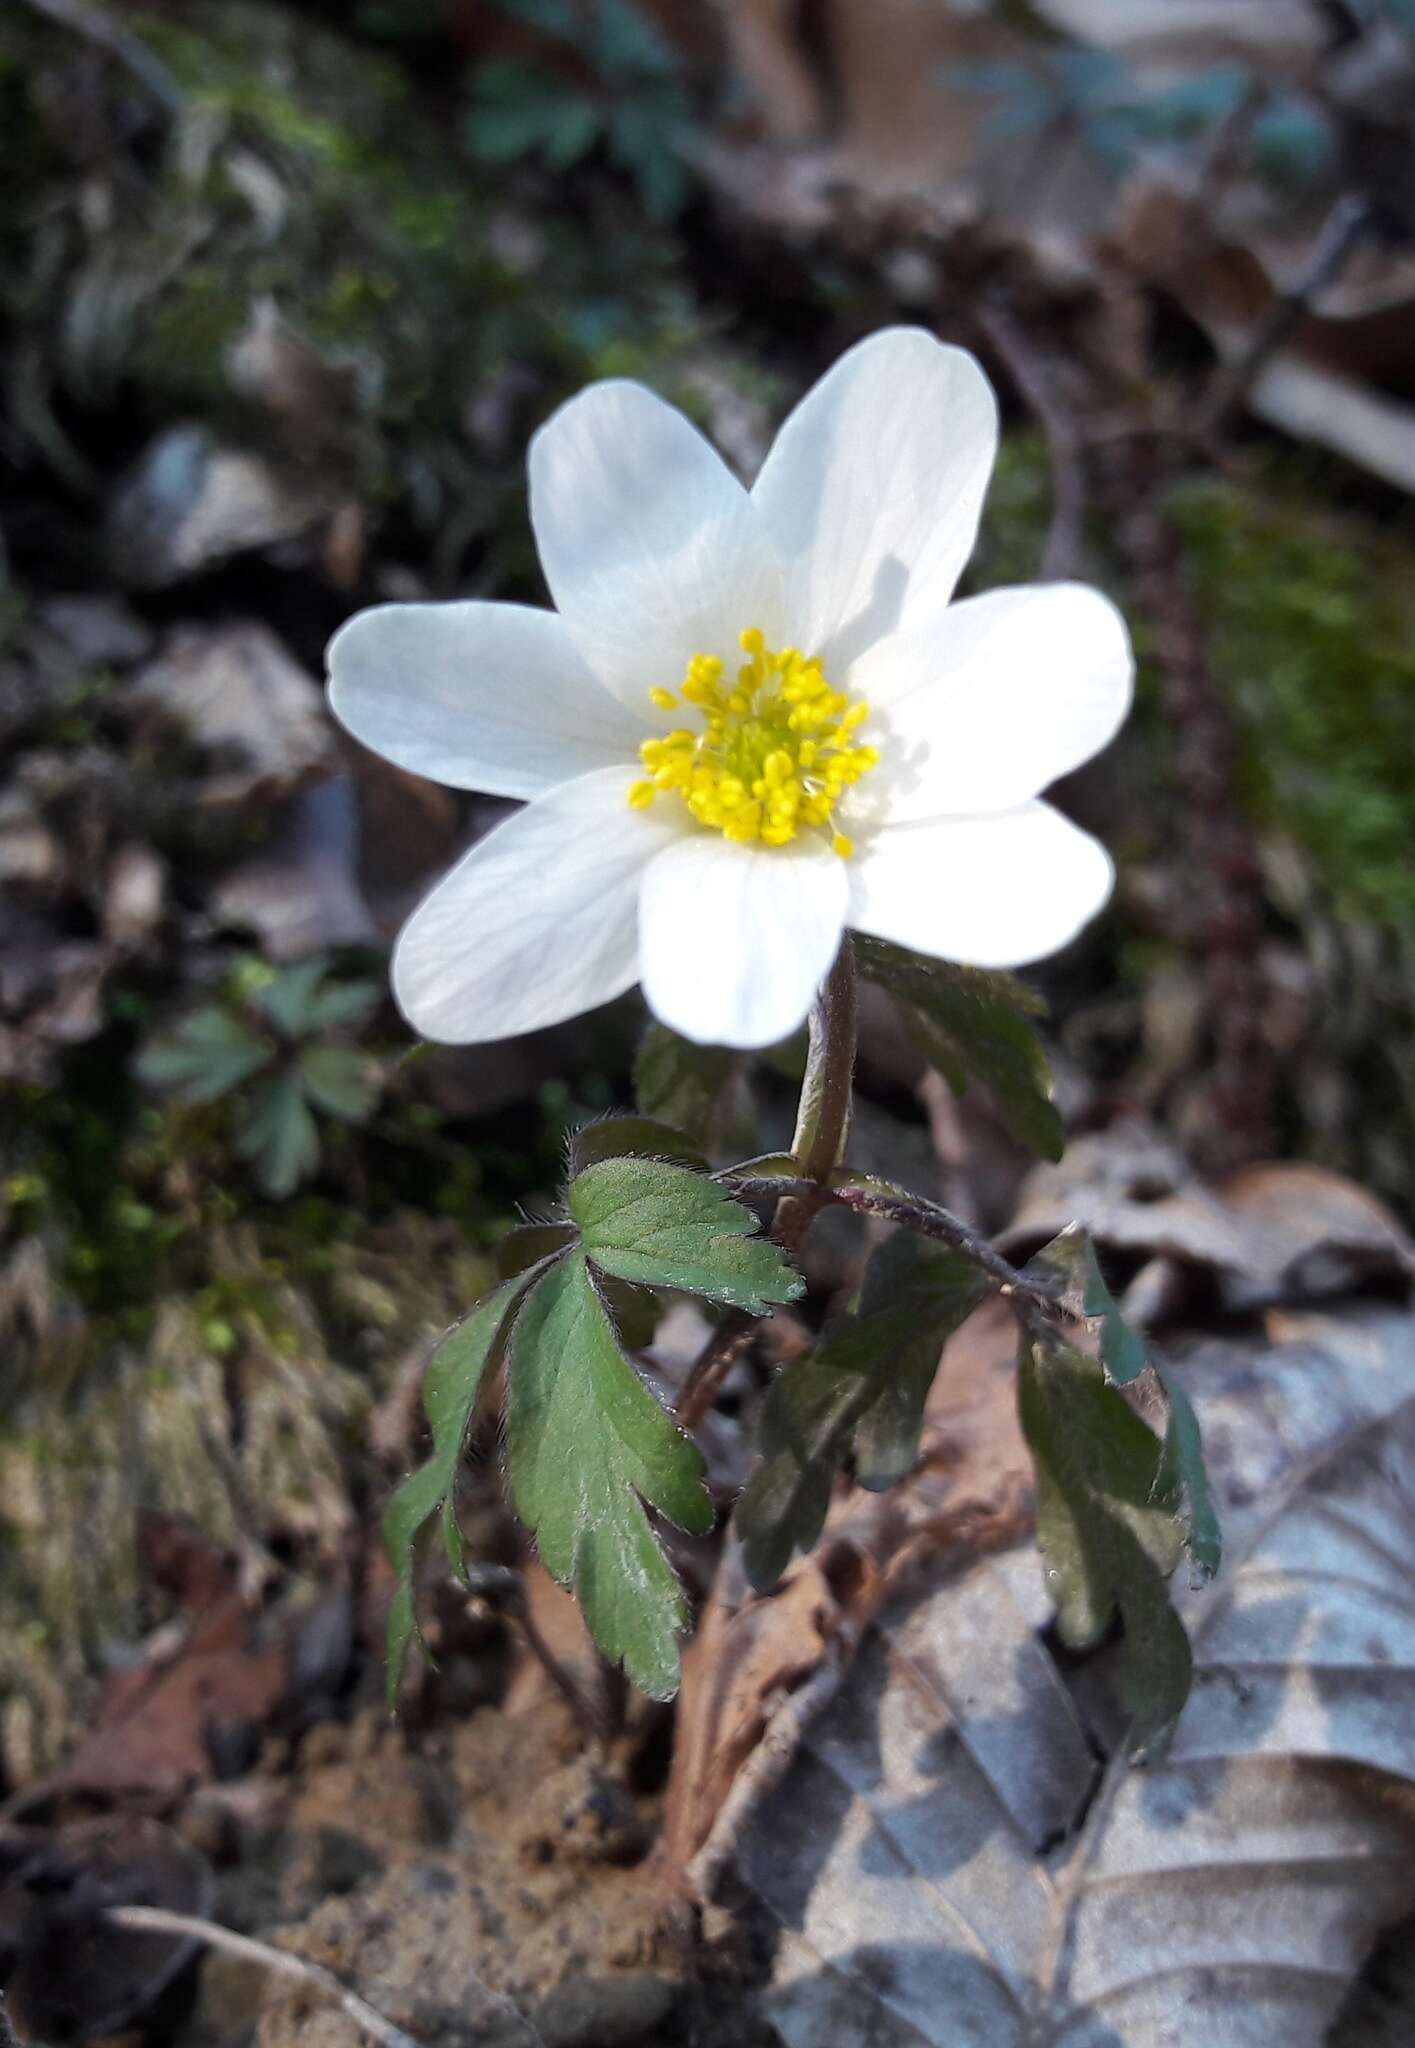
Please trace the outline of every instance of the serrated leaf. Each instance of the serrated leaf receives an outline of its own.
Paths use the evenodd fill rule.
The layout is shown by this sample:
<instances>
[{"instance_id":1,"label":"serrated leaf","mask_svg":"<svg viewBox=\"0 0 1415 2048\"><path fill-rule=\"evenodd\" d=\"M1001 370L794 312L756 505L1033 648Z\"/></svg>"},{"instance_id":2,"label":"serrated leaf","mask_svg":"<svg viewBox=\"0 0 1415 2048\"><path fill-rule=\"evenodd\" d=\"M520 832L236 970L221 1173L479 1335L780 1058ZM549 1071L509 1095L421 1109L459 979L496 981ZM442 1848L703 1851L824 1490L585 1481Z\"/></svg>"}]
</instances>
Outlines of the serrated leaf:
<instances>
[{"instance_id":1,"label":"serrated leaf","mask_svg":"<svg viewBox=\"0 0 1415 2048\"><path fill-rule=\"evenodd\" d=\"M884 1491L910 1471L917 1459L924 1407L945 1342L981 1301L989 1283L961 1254L900 1230L877 1248L867 1267L857 1314L836 1322L809 1357L785 1369L772 1385L762 1412L762 1464L739 1500L736 1516L748 1576L758 1588L774 1584L795 1551L811 1549L820 1534L830 1501L832 1474L854 1448L857 1480L871 1490Z\"/></svg>"},{"instance_id":2,"label":"serrated leaf","mask_svg":"<svg viewBox=\"0 0 1415 2048\"><path fill-rule=\"evenodd\" d=\"M559 1582L575 1591L597 1646L653 1698L672 1698L679 1681L678 1636L688 1624L687 1602L646 1516L644 1501L689 1533L706 1533L714 1519L700 1452L667 1416L624 1356L583 1252L573 1252L536 1282L514 1326L507 1406L508 1473L517 1508L536 1537L544 1564Z\"/></svg>"},{"instance_id":3,"label":"serrated leaf","mask_svg":"<svg viewBox=\"0 0 1415 2048\"><path fill-rule=\"evenodd\" d=\"M1221 1563L1222 1539L1205 1466L1198 1423L1187 1396L1126 1322L1102 1274L1093 1241L1086 1229L1074 1224L1034 1255L1025 1270L1027 1277L1056 1290L1055 1298L1069 1313L1098 1326L1101 1363L1115 1385L1132 1384L1148 1367L1153 1371L1166 1398L1168 1414L1163 1457L1157 1483L1166 1498L1184 1495L1188 1512L1188 1549L1197 1571L1205 1578L1212 1576Z\"/></svg>"},{"instance_id":4,"label":"serrated leaf","mask_svg":"<svg viewBox=\"0 0 1415 2048\"><path fill-rule=\"evenodd\" d=\"M1173 1725L1188 1695L1192 1665L1187 1637L1170 1601L1168 1583L1185 1544L1173 1497L1162 1492L1164 1451L1158 1439L1106 1379L1100 1364L1047 1333L1024 1340L1020 1361L1019 1414L1038 1475L1038 1539L1048 1563L1048 1581L1063 1641L1077 1649L1097 1643L1118 1610L1126 1628L1120 1692L1132 1719L1131 1740L1136 1749L1147 1747Z\"/></svg>"},{"instance_id":5,"label":"serrated leaf","mask_svg":"<svg viewBox=\"0 0 1415 2048\"><path fill-rule=\"evenodd\" d=\"M381 1524L385 1548L399 1579L388 1622L388 1690L390 1705L395 1704L404 1656L415 1627L413 1583L417 1536L424 1523L440 1510L445 1518L454 1501L459 1462L487 1365L504 1345L508 1321L527 1283L520 1279L505 1282L446 1335L429 1360L423 1383L423 1401L434 1443L432 1458L402 1481L387 1504Z\"/></svg>"},{"instance_id":6,"label":"serrated leaf","mask_svg":"<svg viewBox=\"0 0 1415 2048\"><path fill-rule=\"evenodd\" d=\"M858 1345L859 1327L851 1320L836 1337L783 1371L769 1392L762 1419L762 1461L739 1498L734 1517L748 1579L759 1591L771 1588L781 1576L795 1551L808 1551L818 1539L829 1509L834 1472L843 1460L852 1427L869 1397L871 1347Z\"/></svg>"},{"instance_id":7,"label":"serrated leaf","mask_svg":"<svg viewBox=\"0 0 1415 2048\"><path fill-rule=\"evenodd\" d=\"M283 1199L318 1168L320 1157L319 1135L298 1075L288 1068L261 1085L252 1098L248 1120L235 1136L236 1150L251 1161L262 1191L274 1199Z\"/></svg>"},{"instance_id":8,"label":"serrated leaf","mask_svg":"<svg viewBox=\"0 0 1415 2048\"><path fill-rule=\"evenodd\" d=\"M684 1167L656 1160L625 1158L600 1161L574 1179L569 1190L569 1210L580 1228L584 1247L599 1270L641 1285L672 1288L757 1314L798 1297L805 1286L776 1245L756 1235L759 1223L750 1210L730 1199L717 1183Z\"/></svg>"},{"instance_id":9,"label":"serrated leaf","mask_svg":"<svg viewBox=\"0 0 1415 2048\"><path fill-rule=\"evenodd\" d=\"M367 1056L350 1047L322 1044L307 1044L298 1052L297 1067L310 1100L320 1109L341 1120L357 1124L367 1119L378 1101L380 1086L377 1071Z\"/></svg>"},{"instance_id":10,"label":"serrated leaf","mask_svg":"<svg viewBox=\"0 0 1415 2048\"><path fill-rule=\"evenodd\" d=\"M384 999L384 989L379 983L366 981L331 982L316 990L306 1006L305 1030L311 1033L362 1024L374 1014Z\"/></svg>"},{"instance_id":11,"label":"serrated leaf","mask_svg":"<svg viewBox=\"0 0 1415 2048\"><path fill-rule=\"evenodd\" d=\"M740 1055L728 1049L700 1046L682 1038L665 1026L654 1022L644 1035L634 1065L634 1085L638 1106L646 1116L668 1123L706 1147L722 1112L723 1101L740 1067Z\"/></svg>"},{"instance_id":12,"label":"serrated leaf","mask_svg":"<svg viewBox=\"0 0 1415 2048\"><path fill-rule=\"evenodd\" d=\"M887 990L900 1003L904 1020L921 1051L960 1094L970 1078L987 1088L1006 1129L1020 1142L1050 1161L1059 1160L1065 1144L1064 1126L1051 1098L1050 1074L1044 1050L1030 1020L1046 1012L1041 999L1010 975L928 959L864 934L857 935L856 954L861 973Z\"/></svg>"},{"instance_id":13,"label":"serrated leaf","mask_svg":"<svg viewBox=\"0 0 1415 2048\"><path fill-rule=\"evenodd\" d=\"M253 1000L276 1027L290 1038L301 1036L310 1028L311 1005L327 972L327 961L317 957L299 962L276 973L270 981L254 989Z\"/></svg>"},{"instance_id":14,"label":"serrated leaf","mask_svg":"<svg viewBox=\"0 0 1415 2048\"><path fill-rule=\"evenodd\" d=\"M582 1126L571 1139L569 1149L569 1171L572 1179L603 1159L630 1157L665 1159L706 1172L707 1162L695 1140L671 1125L645 1116L608 1116Z\"/></svg>"},{"instance_id":15,"label":"serrated leaf","mask_svg":"<svg viewBox=\"0 0 1415 2048\"><path fill-rule=\"evenodd\" d=\"M566 117L581 106L590 110L596 133L600 125L600 114L572 82L543 66L512 59L498 59L481 66L477 76L474 101L466 117L465 136L472 153L485 162L508 162L536 151L553 151L558 137L563 148Z\"/></svg>"},{"instance_id":16,"label":"serrated leaf","mask_svg":"<svg viewBox=\"0 0 1415 2048\"><path fill-rule=\"evenodd\" d=\"M855 1431L856 1476L860 1484L873 1491L884 1491L904 1477L917 1462L924 1409L944 1345L987 1294L989 1281L963 1254L900 1229L876 1249L866 1269L859 1310L861 1322L875 1333L880 1360L874 1391Z\"/></svg>"},{"instance_id":17,"label":"serrated leaf","mask_svg":"<svg viewBox=\"0 0 1415 2048\"><path fill-rule=\"evenodd\" d=\"M152 1085L174 1087L180 1099L192 1107L214 1102L269 1063L273 1050L269 1042L231 1012L215 1005L197 1010L183 1019L171 1036L153 1041L138 1056L137 1070L141 1078Z\"/></svg>"}]
</instances>

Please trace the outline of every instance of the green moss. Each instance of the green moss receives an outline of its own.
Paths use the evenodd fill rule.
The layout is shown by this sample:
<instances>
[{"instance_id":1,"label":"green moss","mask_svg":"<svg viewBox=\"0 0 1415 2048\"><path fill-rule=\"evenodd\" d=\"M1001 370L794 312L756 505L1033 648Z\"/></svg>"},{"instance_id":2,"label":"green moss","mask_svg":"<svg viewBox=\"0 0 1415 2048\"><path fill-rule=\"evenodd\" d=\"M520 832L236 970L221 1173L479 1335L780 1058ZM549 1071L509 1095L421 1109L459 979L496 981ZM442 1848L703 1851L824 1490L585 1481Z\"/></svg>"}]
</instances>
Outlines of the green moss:
<instances>
[{"instance_id":1,"label":"green moss","mask_svg":"<svg viewBox=\"0 0 1415 2048\"><path fill-rule=\"evenodd\" d=\"M1415 602L1408 545L1392 544L1363 525L1339 521L1272 493L1207 482L1185 490L1175 506L1198 596L1211 628L1215 668L1229 691L1239 726L1244 797L1257 822L1283 830L1314 859L1338 910L1398 926L1415 917L1415 749L1411 743L1415 688Z\"/></svg>"},{"instance_id":2,"label":"green moss","mask_svg":"<svg viewBox=\"0 0 1415 2048\"><path fill-rule=\"evenodd\" d=\"M967 572L965 590L971 592L1034 581L1046 539L1051 512L1050 464L1043 438L1035 432L1016 432L1003 439L985 506L977 546Z\"/></svg>"}]
</instances>

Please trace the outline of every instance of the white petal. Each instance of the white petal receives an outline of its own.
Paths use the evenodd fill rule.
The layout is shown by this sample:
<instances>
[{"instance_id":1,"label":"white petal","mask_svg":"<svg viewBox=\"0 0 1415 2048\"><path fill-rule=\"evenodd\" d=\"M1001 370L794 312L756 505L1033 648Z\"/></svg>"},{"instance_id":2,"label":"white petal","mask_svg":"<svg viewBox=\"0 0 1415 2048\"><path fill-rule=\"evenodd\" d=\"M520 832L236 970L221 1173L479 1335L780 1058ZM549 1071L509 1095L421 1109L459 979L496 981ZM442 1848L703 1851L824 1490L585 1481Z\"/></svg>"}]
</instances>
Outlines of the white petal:
<instances>
[{"instance_id":1,"label":"white petal","mask_svg":"<svg viewBox=\"0 0 1415 2048\"><path fill-rule=\"evenodd\" d=\"M1079 585L1059 584L995 592L949 607L927 635L909 633L873 650L851 678L881 715L865 735L881 746L880 780L888 786L889 816L900 819L1003 811L1026 801L1105 746L1118 730L1130 706L1133 666L1125 621L1101 593Z\"/></svg>"},{"instance_id":2,"label":"white petal","mask_svg":"<svg viewBox=\"0 0 1415 2048\"><path fill-rule=\"evenodd\" d=\"M414 913L397 941L392 964L393 992L406 1018L422 1035L445 1043L480 1044L553 1024L619 996L638 979L637 897L646 865L684 828L666 804L646 813L630 810L626 795L636 771L614 767L561 785L504 822L471 849Z\"/></svg>"},{"instance_id":3,"label":"white petal","mask_svg":"<svg viewBox=\"0 0 1415 2048\"><path fill-rule=\"evenodd\" d=\"M645 695L654 686L677 689L691 654L703 652L741 661L737 636L747 626L759 625L772 645L780 644L781 574L753 503L710 445L682 415L637 383L613 380L592 385L559 409L533 439L529 455L531 514L545 575L554 599L586 657L605 685L649 724Z\"/></svg>"},{"instance_id":4,"label":"white petal","mask_svg":"<svg viewBox=\"0 0 1415 2048\"><path fill-rule=\"evenodd\" d=\"M561 619L552 611L476 601L439 604L389 604L358 613L337 632L328 649L330 707L358 741L404 768L445 785L527 799L593 769L634 760L642 729L598 683Z\"/></svg>"},{"instance_id":5,"label":"white petal","mask_svg":"<svg viewBox=\"0 0 1415 2048\"><path fill-rule=\"evenodd\" d=\"M916 328L896 328L874 335L851 349L801 401L782 428L752 492L786 573L787 632L791 642L822 658L827 675L840 686L851 663L885 634L895 631L916 603L946 603L972 550L997 440L997 409L991 388L973 356Z\"/></svg>"},{"instance_id":6,"label":"white petal","mask_svg":"<svg viewBox=\"0 0 1415 2048\"><path fill-rule=\"evenodd\" d=\"M846 864L822 845L799 843L777 849L736 844L712 832L686 838L655 858L645 879L641 900L642 981L647 1004L665 1024L696 1042L746 1048L775 1043L801 1024L840 946L848 895Z\"/></svg>"},{"instance_id":7,"label":"white petal","mask_svg":"<svg viewBox=\"0 0 1415 2048\"><path fill-rule=\"evenodd\" d=\"M851 925L924 954L983 967L1014 967L1045 956L1067 944L1107 901L1114 877L1106 849L1048 805L1034 801L1004 814L892 826L882 831L851 865Z\"/></svg>"}]
</instances>

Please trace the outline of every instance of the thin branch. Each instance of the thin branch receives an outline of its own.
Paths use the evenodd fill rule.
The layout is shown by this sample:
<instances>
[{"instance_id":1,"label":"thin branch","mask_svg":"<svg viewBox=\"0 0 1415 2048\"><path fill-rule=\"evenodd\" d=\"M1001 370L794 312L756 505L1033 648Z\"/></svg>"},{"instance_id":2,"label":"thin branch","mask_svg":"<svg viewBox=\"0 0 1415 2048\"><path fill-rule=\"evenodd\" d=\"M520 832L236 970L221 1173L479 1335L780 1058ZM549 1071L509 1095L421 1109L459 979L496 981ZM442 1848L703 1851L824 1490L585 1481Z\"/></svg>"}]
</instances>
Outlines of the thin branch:
<instances>
[{"instance_id":1,"label":"thin branch","mask_svg":"<svg viewBox=\"0 0 1415 2048\"><path fill-rule=\"evenodd\" d=\"M1317 297L1340 276L1372 222L1372 206L1364 194L1349 191L1337 199L1317 237L1304 268L1284 292L1276 297L1239 358L1219 373L1200 418L1200 436L1216 434L1239 406L1271 359L1291 337Z\"/></svg>"},{"instance_id":2,"label":"thin branch","mask_svg":"<svg viewBox=\"0 0 1415 2048\"><path fill-rule=\"evenodd\" d=\"M607 1718L601 1706L586 1692L570 1669L557 1656L533 1617L522 1574L510 1568L485 1564L473 1566L467 1573L467 1586L474 1600L504 1613L521 1632L530 1651L568 1705L581 1731L593 1747L602 1747L607 1737Z\"/></svg>"},{"instance_id":3,"label":"thin branch","mask_svg":"<svg viewBox=\"0 0 1415 2048\"><path fill-rule=\"evenodd\" d=\"M194 1940L302 1983L336 2003L362 2029L385 2048L421 2048L415 2040L342 1984L334 1973L308 1960L203 1919L152 1907L126 1906L107 1909L103 1917L109 1924L135 1932L163 1934Z\"/></svg>"},{"instance_id":4,"label":"thin branch","mask_svg":"<svg viewBox=\"0 0 1415 2048\"><path fill-rule=\"evenodd\" d=\"M91 0L27 0L33 11L91 42L119 61L172 114L182 111L187 99L173 74L145 44Z\"/></svg>"},{"instance_id":5,"label":"thin branch","mask_svg":"<svg viewBox=\"0 0 1415 2048\"><path fill-rule=\"evenodd\" d=\"M704 1345L686 1377L675 1406L675 1418L685 1431L691 1432L709 1411L728 1372L746 1347L762 1318L741 1310L731 1310Z\"/></svg>"},{"instance_id":6,"label":"thin branch","mask_svg":"<svg viewBox=\"0 0 1415 2048\"><path fill-rule=\"evenodd\" d=\"M1041 582L1064 579L1077 573L1082 554L1086 505L1086 491L1081 441L1070 411L1055 391L1046 369L1018 323L1000 305L984 303L975 309L976 325L997 354L1025 402L1042 427L1050 457L1052 488L1052 514L1037 573Z\"/></svg>"}]
</instances>

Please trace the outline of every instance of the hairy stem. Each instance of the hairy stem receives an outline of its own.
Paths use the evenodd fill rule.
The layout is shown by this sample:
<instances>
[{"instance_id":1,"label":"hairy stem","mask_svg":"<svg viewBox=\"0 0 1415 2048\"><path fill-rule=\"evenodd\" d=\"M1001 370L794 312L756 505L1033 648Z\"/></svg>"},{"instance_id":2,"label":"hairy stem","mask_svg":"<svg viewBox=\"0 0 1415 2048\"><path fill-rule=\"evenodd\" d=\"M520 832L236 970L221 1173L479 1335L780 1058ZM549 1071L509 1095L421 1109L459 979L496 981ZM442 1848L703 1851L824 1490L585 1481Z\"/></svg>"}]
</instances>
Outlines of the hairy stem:
<instances>
[{"instance_id":1,"label":"hairy stem","mask_svg":"<svg viewBox=\"0 0 1415 2048\"><path fill-rule=\"evenodd\" d=\"M787 1251L797 1251L819 1209L832 1199L826 1183L841 1158L849 1125L857 1033L856 978L852 941L846 932L835 962L817 995L810 1019L808 1057L800 1095L792 1153L800 1170L799 1178L742 1178L742 1192L779 1196L771 1229L771 1237ZM712 1406L723 1380L750 1340L761 1318L734 1310L725 1317L690 1369L676 1404L676 1420L690 1432Z\"/></svg>"},{"instance_id":2,"label":"hairy stem","mask_svg":"<svg viewBox=\"0 0 1415 2048\"><path fill-rule=\"evenodd\" d=\"M997 1252L990 1242L942 1206L884 1182L849 1173L838 1175L826 1198L862 1212L879 1215L892 1222L960 1250L1008 1294L1034 1301L1050 1311L1055 1305L1048 1291L1034 1284Z\"/></svg>"},{"instance_id":3,"label":"hairy stem","mask_svg":"<svg viewBox=\"0 0 1415 2048\"><path fill-rule=\"evenodd\" d=\"M849 1124L857 1032L856 979L852 940L846 933L833 966L818 993L810 1019L808 1056L799 1102L792 1151L804 1177L822 1184L840 1161Z\"/></svg>"}]
</instances>

